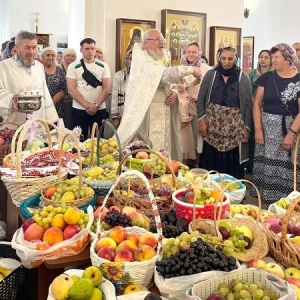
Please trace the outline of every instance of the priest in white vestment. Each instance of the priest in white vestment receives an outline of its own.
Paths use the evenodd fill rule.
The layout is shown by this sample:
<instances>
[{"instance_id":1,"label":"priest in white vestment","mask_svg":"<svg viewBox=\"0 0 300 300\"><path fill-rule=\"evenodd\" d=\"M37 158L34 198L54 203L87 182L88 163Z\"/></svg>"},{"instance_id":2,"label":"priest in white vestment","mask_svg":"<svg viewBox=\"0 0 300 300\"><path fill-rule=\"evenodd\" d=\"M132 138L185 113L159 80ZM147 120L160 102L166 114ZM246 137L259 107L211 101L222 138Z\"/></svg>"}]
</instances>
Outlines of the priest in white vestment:
<instances>
[{"instance_id":1,"label":"priest in white vestment","mask_svg":"<svg viewBox=\"0 0 300 300\"><path fill-rule=\"evenodd\" d=\"M52 122L58 121L58 116L51 97L49 93L45 79L44 65L35 59L37 52L37 40L36 35L27 31L22 31L17 34L16 40L17 54L11 58L4 60L0 62L0 115L3 119L3 121L12 121L22 125L26 120L26 114L18 111L16 103L16 95L42 95L41 108L37 111L33 112L34 117L45 119Z\"/></svg>"},{"instance_id":2,"label":"priest in white vestment","mask_svg":"<svg viewBox=\"0 0 300 300\"><path fill-rule=\"evenodd\" d=\"M142 44L136 43L133 49L132 58L131 73L127 87L126 94L123 117L120 125L117 131L122 145L126 145L135 140L142 140L149 144L152 148L156 150L161 147L165 148L170 151L171 158L177 160L181 160L181 136L180 138L181 127L179 113L179 106L176 92L171 89L171 84L177 83L181 77L193 74L197 77L201 76L199 68L190 66L166 67L163 63L165 56L165 40L159 30L155 29L150 29L144 33Z\"/></svg>"}]
</instances>

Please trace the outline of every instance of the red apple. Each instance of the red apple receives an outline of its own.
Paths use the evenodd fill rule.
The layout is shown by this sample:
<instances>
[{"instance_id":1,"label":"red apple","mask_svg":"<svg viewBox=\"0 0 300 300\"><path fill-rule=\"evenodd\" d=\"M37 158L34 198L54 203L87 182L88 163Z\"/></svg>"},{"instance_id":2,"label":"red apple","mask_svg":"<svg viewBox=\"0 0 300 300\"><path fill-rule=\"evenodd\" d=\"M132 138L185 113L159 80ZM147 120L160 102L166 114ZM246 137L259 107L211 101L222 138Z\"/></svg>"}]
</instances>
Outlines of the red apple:
<instances>
[{"instance_id":1,"label":"red apple","mask_svg":"<svg viewBox=\"0 0 300 300\"><path fill-rule=\"evenodd\" d=\"M105 246L101 248L100 249L97 253L98 256L102 258L110 261L114 261L115 254L113 250L108 247Z\"/></svg>"},{"instance_id":2,"label":"red apple","mask_svg":"<svg viewBox=\"0 0 300 300\"><path fill-rule=\"evenodd\" d=\"M79 232L80 232L80 227L77 225L69 225L64 229L63 234L65 240L68 239L72 238L73 236Z\"/></svg>"},{"instance_id":3,"label":"red apple","mask_svg":"<svg viewBox=\"0 0 300 300\"><path fill-rule=\"evenodd\" d=\"M293 284L298 287L300 288L300 280L298 278L292 277L290 277L286 279L287 282L291 284Z\"/></svg>"},{"instance_id":4,"label":"red apple","mask_svg":"<svg viewBox=\"0 0 300 300\"><path fill-rule=\"evenodd\" d=\"M34 223L36 222L32 219L27 219L22 225L23 232L25 232L29 226L33 223Z\"/></svg>"},{"instance_id":5,"label":"red apple","mask_svg":"<svg viewBox=\"0 0 300 300\"><path fill-rule=\"evenodd\" d=\"M251 259L249 262L249 267L264 269L265 265L266 267L266 262L264 260L258 259Z\"/></svg>"},{"instance_id":6,"label":"red apple","mask_svg":"<svg viewBox=\"0 0 300 300\"><path fill-rule=\"evenodd\" d=\"M121 208L117 206L110 206L109 209L109 211L117 210L117 211L121 212Z\"/></svg>"},{"instance_id":7,"label":"red apple","mask_svg":"<svg viewBox=\"0 0 300 300\"><path fill-rule=\"evenodd\" d=\"M114 262L130 262L134 261L134 257L132 253L128 250L122 249L124 250L121 250L115 255Z\"/></svg>"},{"instance_id":8,"label":"red apple","mask_svg":"<svg viewBox=\"0 0 300 300\"><path fill-rule=\"evenodd\" d=\"M172 159L169 163L170 166L175 174L179 171L178 170L179 166L177 161L173 160Z\"/></svg>"},{"instance_id":9,"label":"red apple","mask_svg":"<svg viewBox=\"0 0 300 300\"><path fill-rule=\"evenodd\" d=\"M0 146L4 145L5 143L5 139L2 137L0 137Z\"/></svg>"},{"instance_id":10,"label":"red apple","mask_svg":"<svg viewBox=\"0 0 300 300\"><path fill-rule=\"evenodd\" d=\"M94 214L94 218L96 221L99 217L100 211L101 211L101 207L99 207L95 210ZM105 218L106 214L109 210L105 207L103 207L101 214L101 220L103 220Z\"/></svg>"}]
</instances>

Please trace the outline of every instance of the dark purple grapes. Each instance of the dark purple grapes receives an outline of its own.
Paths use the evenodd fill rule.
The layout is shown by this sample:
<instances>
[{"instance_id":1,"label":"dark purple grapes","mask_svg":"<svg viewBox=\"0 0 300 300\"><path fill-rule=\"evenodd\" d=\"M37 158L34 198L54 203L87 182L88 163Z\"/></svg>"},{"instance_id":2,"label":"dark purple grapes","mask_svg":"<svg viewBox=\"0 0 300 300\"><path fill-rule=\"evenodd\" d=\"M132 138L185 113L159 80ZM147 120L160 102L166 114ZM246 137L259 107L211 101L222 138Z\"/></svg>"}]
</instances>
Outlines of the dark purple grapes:
<instances>
[{"instance_id":1,"label":"dark purple grapes","mask_svg":"<svg viewBox=\"0 0 300 300\"><path fill-rule=\"evenodd\" d=\"M132 222L130 218L127 215L120 212L116 210L112 210L112 211L107 212L105 217L103 221L109 224L114 227L117 226L130 227L132 226Z\"/></svg>"}]
</instances>

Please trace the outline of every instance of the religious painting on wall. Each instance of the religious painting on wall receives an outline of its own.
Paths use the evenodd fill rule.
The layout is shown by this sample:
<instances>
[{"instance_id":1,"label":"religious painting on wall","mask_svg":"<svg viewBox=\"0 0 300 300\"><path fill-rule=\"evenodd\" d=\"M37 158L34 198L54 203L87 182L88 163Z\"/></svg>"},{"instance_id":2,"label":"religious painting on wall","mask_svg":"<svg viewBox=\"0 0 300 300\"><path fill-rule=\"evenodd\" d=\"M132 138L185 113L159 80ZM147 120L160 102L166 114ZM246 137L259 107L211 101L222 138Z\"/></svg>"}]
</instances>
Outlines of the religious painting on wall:
<instances>
[{"instance_id":1,"label":"religious painting on wall","mask_svg":"<svg viewBox=\"0 0 300 300\"><path fill-rule=\"evenodd\" d=\"M214 27L210 27L210 40L209 59L209 63L210 65L214 65L217 63L216 56L218 49L227 47L231 47L235 49L238 53L240 58L241 56L241 29L239 28L222 27L212 26Z\"/></svg>"},{"instance_id":2,"label":"religious painting on wall","mask_svg":"<svg viewBox=\"0 0 300 300\"><path fill-rule=\"evenodd\" d=\"M163 34L166 39L166 48L170 51L171 61L171 66L176 66L180 64L181 57L185 54L187 46L192 42L196 42L200 45L202 49L202 53L205 53L206 19L206 13L200 13L181 11L171 10L165 9L161 11L161 30Z\"/></svg>"},{"instance_id":3,"label":"religious painting on wall","mask_svg":"<svg viewBox=\"0 0 300 300\"><path fill-rule=\"evenodd\" d=\"M254 65L254 36L249 36L247 37L243 37L243 71L247 73L254 69Z\"/></svg>"},{"instance_id":4,"label":"religious painting on wall","mask_svg":"<svg viewBox=\"0 0 300 300\"><path fill-rule=\"evenodd\" d=\"M127 51L132 50L133 46L135 42L142 42L142 37L145 31L155 28L156 22L154 21L141 20L131 19L124 19L120 18L116 20L116 72L124 68L125 67L124 62L124 58Z\"/></svg>"}]
</instances>

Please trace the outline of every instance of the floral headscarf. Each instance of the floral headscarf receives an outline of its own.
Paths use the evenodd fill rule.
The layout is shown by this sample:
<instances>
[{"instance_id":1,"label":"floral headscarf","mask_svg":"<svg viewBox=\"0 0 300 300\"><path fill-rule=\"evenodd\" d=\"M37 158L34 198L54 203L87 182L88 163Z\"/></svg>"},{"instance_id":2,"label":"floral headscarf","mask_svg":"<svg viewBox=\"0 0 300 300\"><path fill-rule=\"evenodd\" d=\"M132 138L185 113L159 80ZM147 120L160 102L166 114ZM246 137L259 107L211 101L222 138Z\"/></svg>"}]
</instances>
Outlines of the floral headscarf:
<instances>
[{"instance_id":1,"label":"floral headscarf","mask_svg":"<svg viewBox=\"0 0 300 300\"><path fill-rule=\"evenodd\" d=\"M291 46L285 43L279 43L271 48L271 54L273 54L278 51L280 51L284 58L288 61L290 65L296 69L296 66L299 62L299 60L296 54L296 53L295 49Z\"/></svg>"},{"instance_id":2,"label":"floral headscarf","mask_svg":"<svg viewBox=\"0 0 300 300\"><path fill-rule=\"evenodd\" d=\"M15 38L12 38L6 45L5 50L5 54L6 58L11 58L12 56L11 51L12 49L15 45Z\"/></svg>"}]
</instances>

